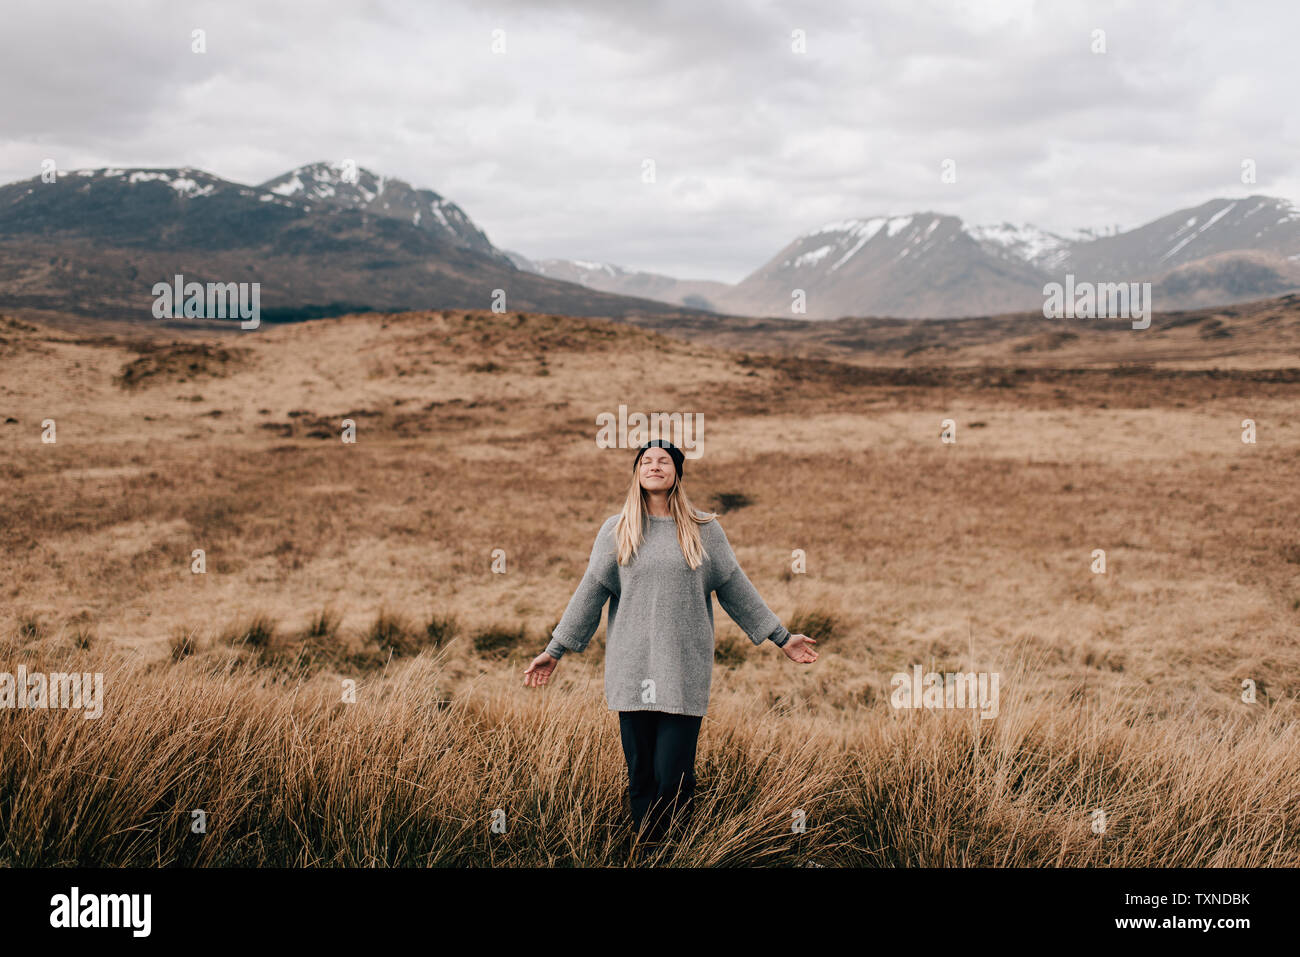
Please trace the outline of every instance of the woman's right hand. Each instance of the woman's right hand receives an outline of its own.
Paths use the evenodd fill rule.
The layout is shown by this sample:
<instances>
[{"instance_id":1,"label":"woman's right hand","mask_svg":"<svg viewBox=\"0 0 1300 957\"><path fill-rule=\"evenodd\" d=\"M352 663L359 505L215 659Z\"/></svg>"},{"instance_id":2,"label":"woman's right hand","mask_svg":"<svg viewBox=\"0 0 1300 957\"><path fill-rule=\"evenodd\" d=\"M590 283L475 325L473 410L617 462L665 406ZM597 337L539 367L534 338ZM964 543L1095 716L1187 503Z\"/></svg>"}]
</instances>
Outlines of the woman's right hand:
<instances>
[{"instance_id":1,"label":"woman's right hand","mask_svg":"<svg viewBox=\"0 0 1300 957\"><path fill-rule=\"evenodd\" d=\"M538 686L546 684L560 661L544 652L533 660L524 673L524 685L529 686Z\"/></svg>"},{"instance_id":2,"label":"woman's right hand","mask_svg":"<svg viewBox=\"0 0 1300 957\"><path fill-rule=\"evenodd\" d=\"M789 659L801 663L812 663L818 659L818 653L810 647L816 644L816 640L801 634L792 635L781 649Z\"/></svg>"}]
</instances>

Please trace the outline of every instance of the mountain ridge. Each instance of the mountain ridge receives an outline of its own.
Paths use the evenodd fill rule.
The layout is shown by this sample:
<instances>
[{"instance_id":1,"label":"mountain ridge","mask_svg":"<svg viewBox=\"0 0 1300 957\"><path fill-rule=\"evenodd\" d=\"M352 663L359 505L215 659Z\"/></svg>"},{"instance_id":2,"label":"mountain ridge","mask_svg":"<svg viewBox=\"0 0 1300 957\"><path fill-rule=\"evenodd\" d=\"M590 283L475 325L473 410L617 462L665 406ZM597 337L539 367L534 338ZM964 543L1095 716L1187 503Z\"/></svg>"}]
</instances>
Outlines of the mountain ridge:
<instances>
[{"instance_id":1,"label":"mountain ridge","mask_svg":"<svg viewBox=\"0 0 1300 957\"><path fill-rule=\"evenodd\" d=\"M680 310L821 320L853 315L948 319L1041 308L1044 286L1072 273L1077 281L1151 282L1164 310L1224 305L1300 290L1300 209L1287 200L1260 194L1214 198L1124 231L1075 230L1070 235L1010 221L969 225L955 215L933 211L835 219L801 233L738 283L682 279L593 260L534 259L496 247L462 208L441 194L342 160L306 163L257 184L242 184L193 167L110 167L57 171L53 184L39 177L0 186L0 302L42 308L114 308L113 296L138 298L140 279L157 271L206 273L221 282L264 274L268 306L288 314L346 305L383 310L436 306L482 308L499 295L522 308L587 315Z\"/></svg>"},{"instance_id":2,"label":"mountain ridge","mask_svg":"<svg viewBox=\"0 0 1300 957\"><path fill-rule=\"evenodd\" d=\"M676 315L693 312L652 299L616 295L519 270L457 206L436 193L358 167L355 183L341 183L340 164L303 165L257 185L238 183L192 167L152 168L111 167L58 171L51 183L37 177L0 187L0 305L123 318L150 318L151 287L178 274L200 282L260 282L262 308L283 316L336 314L340 311L391 311L435 307L512 309L591 316Z\"/></svg>"}]
</instances>

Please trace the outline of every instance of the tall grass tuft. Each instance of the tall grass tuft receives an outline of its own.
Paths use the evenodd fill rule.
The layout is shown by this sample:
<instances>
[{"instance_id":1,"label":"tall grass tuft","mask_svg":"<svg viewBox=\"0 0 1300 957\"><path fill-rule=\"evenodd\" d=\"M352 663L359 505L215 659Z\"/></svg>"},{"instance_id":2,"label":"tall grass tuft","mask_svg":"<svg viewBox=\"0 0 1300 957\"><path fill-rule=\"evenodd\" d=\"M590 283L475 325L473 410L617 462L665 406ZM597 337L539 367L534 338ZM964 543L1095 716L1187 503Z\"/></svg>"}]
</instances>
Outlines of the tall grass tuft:
<instances>
[{"instance_id":1,"label":"tall grass tuft","mask_svg":"<svg viewBox=\"0 0 1300 957\"><path fill-rule=\"evenodd\" d=\"M406 617L382 608L367 633L367 639L378 647L382 653L400 657L410 657L418 654L422 646L422 635Z\"/></svg>"},{"instance_id":2,"label":"tall grass tuft","mask_svg":"<svg viewBox=\"0 0 1300 957\"><path fill-rule=\"evenodd\" d=\"M40 651L48 670L104 671L107 702L102 717L87 721L77 710L14 710L0 735L0 866L50 867L621 866L628 863L629 824L621 808L627 774L617 737L599 696L520 693L515 673L450 694L443 660L407 659L363 680L355 703L341 703L337 676L321 674L287 686L270 671L215 673L186 665L160 671L137 659L76 650L51 642ZM1142 721L1143 706L1112 697L1065 713L1050 696L1019 693L1028 676L1014 674L997 720L985 723L967 713L864 707L849 724L810 719L796 711L778 715L728 700L712 703L698 746L696 813L674 839L637 862L691 866L988 866L1297 867L1300 856L1292 822L1300 818L1300 729L1282 706L1227 723L1194 715L1175 723ZM200 841L190 832L191 810L206 809L210 830ZM488 826L498 806L509 815L508 841ZM793 810L802 810L807 831L791 833ZM1094 829L1098 809L1105 812L1105 830Z\"/></svg>"},{"instance_id":3,"label":"tall grass tuft","mask_svg":"<svg viewBox=\"0 0 1300 957\"><path fill-rule=\"evenodd\" d=\"M170 658L174 662L179 662L195 653L198 649L197 628L184 627L175 632L169 641Z\"/></svg>"},{"instance_id":4,"label":"tall grass tuft","mask_svg":"<svg viewBox=\"0 0 1300 957\"><path fill-rule=\"evenodd\" d=\"M222 638L225 643L235 646L247 646L260 651L269 649L276 636L277 623L265 613L257 613L249 621L237 623L227 630Z\"/></svg>"}]
</instances>

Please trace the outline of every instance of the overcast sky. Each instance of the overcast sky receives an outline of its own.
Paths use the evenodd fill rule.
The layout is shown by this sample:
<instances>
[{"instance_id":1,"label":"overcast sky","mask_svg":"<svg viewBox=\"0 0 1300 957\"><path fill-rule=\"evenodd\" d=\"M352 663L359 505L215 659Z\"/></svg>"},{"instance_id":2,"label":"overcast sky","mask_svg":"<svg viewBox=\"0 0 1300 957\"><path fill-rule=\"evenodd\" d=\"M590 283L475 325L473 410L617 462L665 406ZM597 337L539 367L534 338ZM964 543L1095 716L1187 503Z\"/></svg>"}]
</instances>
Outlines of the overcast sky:
<instances>
[{"instance_id":1,"label":"overcast sky","mask_svg":"<svg viewBox=\"0 0 1300 957\"><path fill-rule=\"evenodd\" d=\"M632 0L300 3L166 0L5 3L0 29L0 183L30 178L48 157L67 169L109 166L197 167L232 180L256 184L309 161L342 159L435 190L460 205L497 246L530 256L598 260L683 277L740 280L800 233L835 219L928 211L956 214L971 223L1027 222L1058 231L1117 224L1124 229L1217 196L1276 195L1300 202L1300 6L1288 0L1092 2L1014 0L784 3ZM1257 163L1257 183L1241 183L1242 160ZM206 53L191 52L194 29L206 31ZM955 161L956 183L941 182L943 160ZM1106 53L1091 52L1096 29L1105 30ZM655 163L655 182L642 182L646 159ZM795 30L806 36L806 53L792 49Z\"/></svg>"}]
</instances>

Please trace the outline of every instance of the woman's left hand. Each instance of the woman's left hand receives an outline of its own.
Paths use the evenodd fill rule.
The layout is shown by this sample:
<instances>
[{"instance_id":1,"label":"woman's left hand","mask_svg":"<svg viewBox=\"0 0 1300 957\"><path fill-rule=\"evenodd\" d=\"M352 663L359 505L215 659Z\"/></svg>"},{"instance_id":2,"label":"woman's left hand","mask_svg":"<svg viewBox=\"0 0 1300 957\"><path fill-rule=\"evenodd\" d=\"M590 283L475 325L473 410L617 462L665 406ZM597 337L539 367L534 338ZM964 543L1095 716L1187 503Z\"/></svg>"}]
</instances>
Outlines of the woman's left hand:
<instances>
[{"instance_id":1,"label":"woman's left hand","mask_svg":"<svg viewBox=\"0 0 1300 957\"><path fill-rule=\"evenodd\" d=\"M817 644L815 640L802 634L790 635L789 640L780 649L793 661L801 663L811 663L816 661L818 657L817 653L809 646Z\"/></svg>"}]
</instances>

